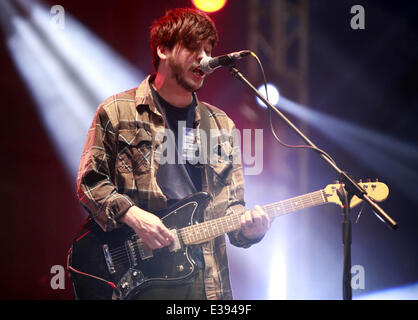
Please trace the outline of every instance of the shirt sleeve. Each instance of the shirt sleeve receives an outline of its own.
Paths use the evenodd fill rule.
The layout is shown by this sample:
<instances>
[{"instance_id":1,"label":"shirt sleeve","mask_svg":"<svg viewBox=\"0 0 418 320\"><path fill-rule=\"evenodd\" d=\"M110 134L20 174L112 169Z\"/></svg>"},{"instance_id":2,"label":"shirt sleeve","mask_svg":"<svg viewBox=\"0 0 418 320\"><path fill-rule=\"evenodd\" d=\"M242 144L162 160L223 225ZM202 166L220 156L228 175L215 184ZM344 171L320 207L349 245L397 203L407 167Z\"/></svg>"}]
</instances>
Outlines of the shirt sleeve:
<instances>
[{"instance_id":1,"label":"shirt sleeve","mask_svg":"<svg viewBox=\"0 0 418 320\"><path fill-rule=\"evenodd\" d=\"M117 134L113 126L105 109L101 105L98 109L89 130L81 158L76 184L76 193L80 201L83 206L95 220L104 231L112 231L117 225L117 220L127 212L134 203L127 195L119 193L113 181L114 177L115 164L117 155Z\"/></svg>"},{"instance_id":2,"label":"shirt sleeve","mask_svg":"<svg viewBox=\"0 0 418 320\"><path fill-rule=\"evenodd\" d=\"M244 178L241 157L241 150L239 145L234 145L234 141L237 140L232 138L231 144L232 148L232 160L233 164L230 183L228 186L229 190L228 195L229 193L228 204L226 214L227 215L235 213L244 214L246 210L244 198ZM249 239L245 237L242 233L241 229L228 233L228 236L231 244L238 247L248 248L252 245L261 241L264 235L258 238L254 239ZM237 130L234 125L233 130Z\"/></svg>"}]
</instances>

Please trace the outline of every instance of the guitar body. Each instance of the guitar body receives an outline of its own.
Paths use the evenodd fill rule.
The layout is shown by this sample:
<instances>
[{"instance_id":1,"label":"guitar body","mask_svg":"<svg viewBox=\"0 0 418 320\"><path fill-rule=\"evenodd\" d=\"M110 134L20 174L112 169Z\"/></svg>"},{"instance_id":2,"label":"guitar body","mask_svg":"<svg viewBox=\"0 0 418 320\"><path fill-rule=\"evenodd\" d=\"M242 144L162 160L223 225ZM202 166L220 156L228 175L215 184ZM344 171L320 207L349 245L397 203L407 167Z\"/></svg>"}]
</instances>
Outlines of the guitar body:
<instances>
[{"instance_id":1,"label":"guitar body","mask_svg":"<svg viewBox=\"0 0 418 320\"><path fill-rule=\"evenodd\" d=\"M163 285L178 284L194 275L197 271L195 262L190 254L191 246L185 245L177 230L192 225L196 221L201 221L205 209L210 199L208 193L200 192L183 199L167 209L156 214L162 218L164 225L175 234L176 241L169 247L151 251L140 240L130 227L124 226L109 232L104 232L92 219L88 222L81 233L74 241L68 257L68 264L75 292L77 299L131 299L148 285L165 284ZM115 285L115 290L111 284L105 282L110 282ZM100 281L96 277L100 278L107 281Z\"/></svg>"}]
</instances>

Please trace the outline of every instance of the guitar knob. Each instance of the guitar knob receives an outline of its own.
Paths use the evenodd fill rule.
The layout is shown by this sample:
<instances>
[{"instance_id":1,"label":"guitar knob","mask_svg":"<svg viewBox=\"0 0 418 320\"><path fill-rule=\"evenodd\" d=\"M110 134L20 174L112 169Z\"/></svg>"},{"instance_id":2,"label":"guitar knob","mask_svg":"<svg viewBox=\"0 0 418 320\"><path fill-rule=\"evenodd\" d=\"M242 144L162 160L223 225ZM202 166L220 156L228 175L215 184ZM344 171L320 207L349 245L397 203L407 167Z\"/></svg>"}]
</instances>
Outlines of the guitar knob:
<instances>
[{"instance_id":1,"label":"guitar knob","mask_svg":"<svg viewBox=\"0 0 418 320\"><path fill-rule=\"evenodd\" d=\"M124 282L123 284L122 282L121 288L124 292L126 290L129 289L129 283L128 282Z\"/></svg>"},{"instance_id":2,"label":"guitar knob","mask_svg":"<svg viewBox=\"0 0 418 320\"><path fill-rule=\"evenodd\" d=\"M183 265L179 265L177 266L176 267L177 271L182 272L184 271L184 266Z\"/></svg>"},{"instance_id":3,"label":"guitar knob","mask_svg":"<svg viewBox=\"0 0 418 320\"><path fill-rule=\"evenodd\" d=\"M367 182L371 182L371 179L369 178L368 177Z\"/></svg>"},{"instance_id":4,"label":"guitar knob","mask_svg":"<svg viewBox=\"0 0 418 320\"><path fill-rule=\"evenodd\" d=\"M359 183L362 183L363 182L362 179L359 179Z\"/></svg>"},{"instance_id":5,"label":"guitar knob","mask_svg":"<svg viewBox=\"0 0 418 320\"><path fill-rule=\"evenodd\" d=\"M376 177L375 182L378 182L378 178L377 179Z\"/></svg>"}]
</instances>

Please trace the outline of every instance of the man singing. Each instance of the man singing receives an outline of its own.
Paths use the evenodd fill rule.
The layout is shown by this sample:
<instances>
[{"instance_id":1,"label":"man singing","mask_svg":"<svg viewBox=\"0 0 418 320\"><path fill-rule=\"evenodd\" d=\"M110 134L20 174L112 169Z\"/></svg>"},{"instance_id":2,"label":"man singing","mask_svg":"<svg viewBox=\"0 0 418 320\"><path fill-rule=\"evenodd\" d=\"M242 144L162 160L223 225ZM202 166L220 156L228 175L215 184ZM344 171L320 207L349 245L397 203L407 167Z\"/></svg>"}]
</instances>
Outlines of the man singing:
<instances>
[{"instance_id":1,"label":"man singing","mask_svg":"<svg viewBox=\"0 0 418 320\"><path fill-rule=\"evenodd\" d=\"M77 194L82 204L88 211L91 217L104 231L109 232L125 225L129 226L148 247L154 250L169 246L174 237L155 212L199 191L208 192L212 198L204 214L204 221L235 213L241 213L241 229L228 233L230 244L245 248L260 241L270 226L270 218L259 206L247 211L244 205L244 182L241 161L232 161L233 155L240 152L239 145L233 145L233 140L227 139L218 146L222 151L231 157L202 165L191 160L193 153L188 152L185 141L194 140L193 131L201 129L203 116L207 116L210 132L232 133L235 128L233 121L220 109L198 100L196 93L203 85L206 76L199 68L201 59L209 57L219 37L213 20L198 10L186 8L171 10L152 24L150 35L154 69L155 73L149 76L136 88L114 95L103 102L98 108L89 132L83 152L77 178ZM135 299L233 299L229 276L225 237L222 235L193 247L190 253L198 271L179 284L151 284L143 289L136 295ZM168 129L173 131L176 154L176 163L161 163L158 150L162 143L157 137L158 133Z\"/></svg>"}]
</instances>

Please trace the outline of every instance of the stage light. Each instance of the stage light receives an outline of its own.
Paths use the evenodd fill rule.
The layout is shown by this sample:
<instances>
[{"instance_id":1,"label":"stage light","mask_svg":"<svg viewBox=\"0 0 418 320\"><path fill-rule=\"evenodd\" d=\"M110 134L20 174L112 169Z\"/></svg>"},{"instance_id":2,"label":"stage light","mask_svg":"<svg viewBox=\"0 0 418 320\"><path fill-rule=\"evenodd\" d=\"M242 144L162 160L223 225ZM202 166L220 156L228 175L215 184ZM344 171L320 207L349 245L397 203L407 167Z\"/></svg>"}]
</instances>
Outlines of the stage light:
<instances>
[{"instance_id":1,"label":"stage light","mask_svg":"<svg viewBox=\"0 0 418 320\"><path fill-rule=\"evenodd\" d=\"M287 299L287 272L286 268L287 262L285 251L285 245L281 242L281 248L274 253L273 259L269 266L270 270L270 276L268 294L268 299L275 300L283 300ZM282 240L286 239L284 236Z\"/></svg>"},{"instance_id":2,"label":"stage light","mask_svg":"<svg viewBox=\"0 0 418 320\"><path fill-rule=\"evenodd\" d=\"M200 10L209 13L218 11L224 7L227 1L228 0L192 0L193 4Z\"/></svg>"},{"instance_id":3,"label":"stage light","mask_svg":"<svg viewBox=\"0 0 418 320\"><path fill-rule=\"evenodd\" d=\"M276 86L268 82L267 87L268 96L268 100L272 105L276 106L278 104L280 97L279 91ZM265 87L266 86L263 85L259 86L258 90L265 98L266 96L266 92ZM256 98L257 102L261 107L266 108L268 107L257 97Z\"/></svg>"},{"instance_id":4,"label":"stage light","mask_svg":"<svg viewBox=\"0 0 418 320\"><path fill-rule=\"evenodd\" d=\"M0 21L6 33L6 43L13 60L19 72L30 92L43 122L70 175L74 177L77 171L81 153L88 130L98 104L112 94L137 86L144 76L98 38L65 12L65 22L57 29L51 22L50 9L36 1L26 0L11 1L5 0L0 3ZM23 11L29 13L23 17L19 12Z\"/></svg>"},{"instance_id":5,"label":"stage light","mask_svg":"<svg viewBox=\"0 0 418 320\"><path fill-rule=\"evenodd\" d=\"M413 283L415 284L411 284L404 286L400 287L390 288L376 292L368 293L369 294L364 294L354 297L355 300L416 300L418 297L418 283Z\"/></svg>"},{"instance_id":6,"label":"stage light","mask_svg":"<svg viewBox=\"0 0 418 320\"><path fill-rule=\"evenodd\" d=\"M418 161L418 152L415 146L409 144L348 122L314 110L285 98L281 97L278 107L283 110L292 114L305 121L323 133L329 138L333 140L343 148L351 153L361 162L383 176L389 178L391 183L396 185L409 197L411 201L418 202L416 194L416 186L418 183L418 174L412 165Z\"/></svg>"}]
</instances>

